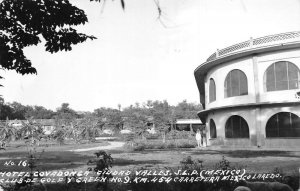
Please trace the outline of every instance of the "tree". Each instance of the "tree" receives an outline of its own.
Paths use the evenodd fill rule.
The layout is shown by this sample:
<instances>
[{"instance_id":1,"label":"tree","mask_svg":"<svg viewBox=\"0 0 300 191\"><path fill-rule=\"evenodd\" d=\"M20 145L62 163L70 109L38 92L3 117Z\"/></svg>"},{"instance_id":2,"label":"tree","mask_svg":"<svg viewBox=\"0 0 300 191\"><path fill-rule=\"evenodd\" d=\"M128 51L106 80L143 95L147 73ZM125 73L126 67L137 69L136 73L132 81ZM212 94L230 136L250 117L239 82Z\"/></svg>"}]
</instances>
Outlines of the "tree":
<instances>
[{"instance_id":1,"label":"tree","mask_svg":"<svg viewBox=\"0 0 300 191\"><path fill-rule=\"evenodd\" d=\"M77 32L74 26L87 24L88 19L84 11L74 6L67 0L2 0L0 4L0 69L13 70L23 75L26 74L37 74L36 70L32 65L31 61L26 58L23 51L26 47L39 44L42 37L45 41L45 50L52 53L64 50L68 51L72 50L72 45L84 42L88 39L96 39L96 37ZM157 8L158 14L158 20L165 26L161 19L163 15L162 10L160 7L159 0L153 0ZM125 9L125 0L119 0L123 9ZM106 0L89 0L93 1L105 4ZM4 78L0 76L0 80Z\"/></svg>"},{"instance_id":2,"label":"tree","mask_svg":"<svg viewBox=\"0 0 300 191\"><path fill-rule=\"evenodd\" d=\"M143 134L145 133L148 128L147 124L151 119L151 117L148 112L147 109L140 107L140 104L137 104L136 102L135 107L131 106L123 110L123 115L125 119L124 123L130 127L135 133L135 134L144 138Z\"/></svg>"},{"instance_id":3,"label":"tree","mask_svg":"<svg viewBox=\"0 0 300 191\"><path fill-rule=\"evenodd\" d=\"M152 109L153 122L155 125L155 129L161 133L163 142L165 144L166 134L169 129L169 125L171 124L172 118L171 113L172 115L171 107L166 100L162 101L156 101L152 102L152 106L151 111ZM147 106L149 103L148 101L148 103Z\"/></svg>"},{"instance_id":4,"label":"tree","mask_svg":"<svg viewBox=\"0 0 300 191\"><path fill-rule=\"evenodd\" d=\"M39 0L3 0L0 4L0 68L10 70L14 70L18 73L23 74L37 74L36 70L32 65L31 61L26 58L23 51L24 48L29 46L36 45L41 42L41 37L47 42L45 43L46 51L53 53L63 50L68 51L72 49L72 45L84 42L88 39L94 40L95 37L77 32L73 27L74 26L85 24L88 20L83 10L80 9L73 5L67 0L53 0L49 1Z\"/></svg>"},{"instance_id":5,"label":"tree","mask_svg":"<svg viewBox=\"0 0 300 191\"><path fill-rule=\"evenodd\" d=\"M12 119L12 112L13 114L12 108L8 105L4 104L0 104L0 120Z\"/></svg>"},{"instance_id":6,"label":"tree","mask_svg":"<svg viewBox=\"0 0 300 191\"><path fill-rule=\"evenodd\" d=\"M198 118L197 116L197 112L201 110L202 108L199 104L189 103L188 104L187 100L183 100L182 102L178 103L178 104L175 108L174 114L176 119L184 118L185 119L191 119Z\"/></svg>"},{"instance_id":7,"label":"tree","mask_svg":"<svg viewBox=\"0 0 300 191\"><path fill-rule=\"evenodd\" d=\"M54 117L56 120L60 120L62 122L66 124L64 125L70 124L70 122L71 122L75 119L79 117L79 116L76 111L72 109L69 107L69 103L62 103L61 107L57 108L57 109L56 113Z\"/></svg>"},{"instance_id":8,"label":"tree","mask_svg":"<svg viewBox=\"0 0 300 191\"><path fill-rule=\"evenodd\" d=\"M52 119L50 118L54 117L55 113L51 110L49 110L42 106L27 106L27 111L26 109L25 117L26 119L30 118L35 119Z\"/></svg>"},{"instance_id":9,"label":"tree","mask_svg":"<svg viewBox=\"0 0 300 191\"><path fill-rule=\"evenodd\" d=\"M16 102L12 102L14 103L10 103L8 104L12 110L12 113L10 118L13 119L25 120L25 116L28 108L20 103Z\"/></svg>"},{"instance_id":10,"label":"tree","mask_svg":"<svg viewBox=\"0 0 300 191\"><path fill-rule=\"evenodd\" d=\"M26 121L27 122L22 121L22 129L20 130L24 138L26 143L30 143L30 145L35 145L36 143L39 147L39 143L41 139L44 135L43 129L41 124L33 120L30 119Z\"/></svg>"},{"instance_id":11,"label":"tree","mask_svg":"<svg viewBox=\"0 0 300 191\"><path fill-rule=\"evenodd\" d=\"M17 136L17 129L12 126L7 120L4 124L0 124L0 141L3 142L3 141L5 142L9 142L15 140Z\"/></svg>"},{"instance_id":12,"label":"tree","mask_svg":"<svg viewBox=\"0 0 300 191\"><path fill-rule=\"evenodd\" d=\"M76 144L80 143L80 138L81 132L78 124L79 122L75 120L71 121L67 121L69 122L67 124L63 123L56 123L56 127L53 133L52 139L53 137L60 145L63 144L66 138L72 139L74 140Z\"/></svg>"},{"instance_id":13,"label":"tree","mask_svg":"<svg viewBox=\"0 0 300 191\"><path fill-rule=\"evenodd\" d=\"M86 117L83 119L81 119L78 125L81 133L80 132L81 137L79 138L87 140L90 142L94 142L97 134L99 134L100 129L101 131L101 126L99 126L99 119L92 116L88 116L90 117Z\"/></svg>"},{"instance_id":14,"label":"tree","mask_svg":"<svg viewBox=\"0 0 300 191\"><path fill-rule=\"evenodd\" d=\"M93 113L100 121L98 121L103 123L102 126L104 125L113 127L114 128L118 128L116 129L121 130L123 126L123 120L122 118L120 109L116 109L101 107L102 108L95 109Z\"/></svg>"}]
</instances>

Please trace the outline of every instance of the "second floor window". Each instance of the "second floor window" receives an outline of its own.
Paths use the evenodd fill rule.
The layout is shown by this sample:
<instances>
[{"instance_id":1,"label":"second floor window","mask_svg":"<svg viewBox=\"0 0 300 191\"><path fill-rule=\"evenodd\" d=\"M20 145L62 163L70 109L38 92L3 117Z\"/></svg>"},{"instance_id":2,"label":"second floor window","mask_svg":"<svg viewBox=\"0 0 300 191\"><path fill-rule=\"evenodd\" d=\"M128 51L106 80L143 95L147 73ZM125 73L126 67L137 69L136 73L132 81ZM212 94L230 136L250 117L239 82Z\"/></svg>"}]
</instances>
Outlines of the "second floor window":
<instances>
[{"instance_id":1,"label":"second floor window","mask_svg":"<svg viewBox=\"0 0 300 191\"><path fill-rule=\"evenodd\" d=\"M245 73L240 70L234 69L228 73L226 77L224 86L225 90L225 98L228 97L232 97L236 96L247 95L248 93L248 89L247 78L245 74Z\"/></svg>"},{"instance_id":2,"label":"second floor window","mask_svg":"<svg viewBox=\"0 0 300 191\"><path fill-rule=\"evenodd\" d=\"M216 88L214 80L211 78L209 84L209 102L212 102L216 100Z\"/></svg>"},{"instance_id":3,"label":"second floor window","mask_svg":"<svg viewBox=\"0 0 300 191\"><path fill-rule=\"evenodd\" d=\"M290 62L286 61L281 61L273 63L271 66L270 65L267 69L264 75L264 85L265 91L276 91L285 90L298 89L299 87L299 76L300 76L298 67L294 64Z\"/></svg>"}]
</instances>

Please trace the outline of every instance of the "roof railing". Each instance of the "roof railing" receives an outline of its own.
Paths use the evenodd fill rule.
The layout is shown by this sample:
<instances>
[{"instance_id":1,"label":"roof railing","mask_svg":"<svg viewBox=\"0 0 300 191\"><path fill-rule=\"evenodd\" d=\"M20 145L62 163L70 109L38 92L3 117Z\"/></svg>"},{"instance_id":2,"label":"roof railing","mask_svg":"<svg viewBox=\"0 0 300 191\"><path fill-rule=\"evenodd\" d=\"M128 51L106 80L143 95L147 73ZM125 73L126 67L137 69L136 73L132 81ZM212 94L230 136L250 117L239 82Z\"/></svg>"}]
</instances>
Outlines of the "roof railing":
<instances>
[{"instance_id":1,"label":"roof railing","mask_svg":"<svg viewBox=\"0 0 300 191\"><path fill-rule=\"evenodd\" d=\"M280 34L271 35L258 38L254 39L251 36L250 40L246 41L236 44L233 45L220 50L219 49L207 59L207 61L211 61L216 59L221 56L223 56L230 53L244 49L248 49L249 48L262 46L271 43L279 41L288 40L298 38L300 37L300 31L295 31L297 32L280 33Z\"/></svg>"}]
</instances>

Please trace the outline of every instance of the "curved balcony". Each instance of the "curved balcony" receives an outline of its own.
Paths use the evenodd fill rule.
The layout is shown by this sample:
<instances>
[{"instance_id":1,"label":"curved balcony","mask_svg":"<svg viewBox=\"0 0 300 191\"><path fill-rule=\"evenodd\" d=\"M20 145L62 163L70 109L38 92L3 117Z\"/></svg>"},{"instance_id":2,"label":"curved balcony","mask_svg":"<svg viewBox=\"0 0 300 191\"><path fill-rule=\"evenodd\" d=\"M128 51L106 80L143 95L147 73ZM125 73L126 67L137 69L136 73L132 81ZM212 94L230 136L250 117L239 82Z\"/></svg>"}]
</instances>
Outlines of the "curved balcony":
<instances>
[{"instance_id":1,"label":"curved balcony","mask_svg":"<svg viewBox=\"0 0 300 191\"><path fill-rule=\"evenodd\" d=\"M270 35L254 39L250 37L250 40L239 43L225 48L220 50L218 50L207 59L207 62L210 61L214 60L221 56L226 56L224 55L247 49L256 48L269 45L276 43L277 44L282 42L283 43L295 41L300 41L300 30L295 32L282 33L280 34Z\"/></svg>"},{"instance_id":2,"label":"curved balcony","mask_svg":"<svg viewBox=\"0 0 300 191\"><path fill-rule=\"evenodd\" d=\"M237 60L241 58L246 58L252 55L258 55L273 52L287 50L296 49L300 49L300 31L295 31L297 32L292 32L284 33L257 38L242 42L225 48L217 51L208 58L207 61L201 64L195 69L194 73L199 91L200 95L200 101L205 109L205 76L214 68L219 65L224 63L228 63L234 60Z\"/></svg>"}]
</instances>

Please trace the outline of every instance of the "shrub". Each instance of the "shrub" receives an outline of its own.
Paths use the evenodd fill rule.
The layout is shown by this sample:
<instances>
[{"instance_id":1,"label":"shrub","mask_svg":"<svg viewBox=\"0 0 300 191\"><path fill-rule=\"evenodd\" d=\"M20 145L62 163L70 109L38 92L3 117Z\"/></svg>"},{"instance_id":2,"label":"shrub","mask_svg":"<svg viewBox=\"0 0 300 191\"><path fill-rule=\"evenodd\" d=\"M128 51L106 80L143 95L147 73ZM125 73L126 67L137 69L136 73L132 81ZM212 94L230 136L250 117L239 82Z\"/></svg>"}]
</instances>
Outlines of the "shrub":
<instances>
[{"instance_id":1,"label":"shrub","mask_svg":"<svg viewBox=\"0 0 300 191\"><path fill-rule=\"evenodd\" d=\"M144 148L146 148L144 144L140 144L138 145L133 147L133 150L136 151L142 151L146 149Z\"/></svg>"},{"instance_id":2,"label":"shrub","mask_svg":"<svg viewBox=\"0 0 300 191\"><path fill-rule=\"evenodd\" d=\"M147 140L155 140L160 138L160 134L158 133L153 134L146 132L144 135Z\"/></svg>"},{"instance_id":3,"label":"shrub","mask_svg":"<svg viewBox=\"0 0 300 191\"><path fill-rule=\"evenodd\" d=\"M89 160L87 164L93 164L97 165L93 168L89 167L88 170L96 172L98 177L102 177L107 178L105 182L99 182L97 183L96 188L103 188L103 190L108 190L108 186L109 178L113 178L111 174L107 174L105 173L111 170L113 162L113 157L112 159L111 154L109 154L104 151L101 150L95 153L96 159L92 160Z\"/></svg>"},{"instance_id":4,"label":"shrub","mask_svg":"<svg viewBox=\"0 0 300 191\"><path fill-rule=\"evenodd\" d=\"M196 146L196 141L192 141L183 139L174 141L170 141L170 140L163 143L161 141L155 140L151 141L147 141L140 139L134 139L130 142L126 142L128 143L123 147L125 148L134 151L142 151L146 149L166 149L185 148L195 148Z\"/></svg>"},{"instance_id":5,"label":"shrub","mask_svg":"<svg viewBox=\"0 0 300 191\"><path fill-rule=\"evenodd\" d=\"M190 137L194 134L192 132L188 131L180 131L172 130L174 131L170 131L167 135L167 138L170 139L185 139L192 138Z\"/></svg>"}]
</instances>

